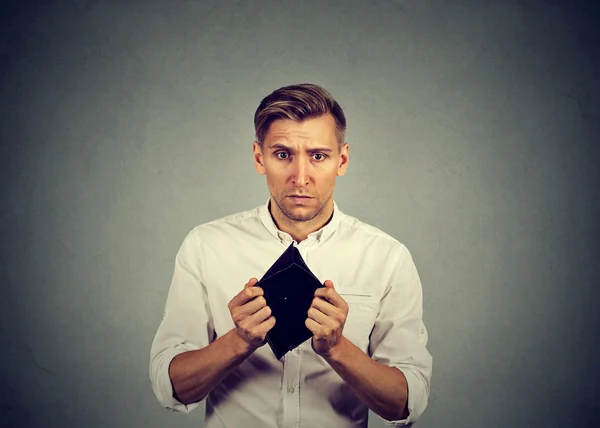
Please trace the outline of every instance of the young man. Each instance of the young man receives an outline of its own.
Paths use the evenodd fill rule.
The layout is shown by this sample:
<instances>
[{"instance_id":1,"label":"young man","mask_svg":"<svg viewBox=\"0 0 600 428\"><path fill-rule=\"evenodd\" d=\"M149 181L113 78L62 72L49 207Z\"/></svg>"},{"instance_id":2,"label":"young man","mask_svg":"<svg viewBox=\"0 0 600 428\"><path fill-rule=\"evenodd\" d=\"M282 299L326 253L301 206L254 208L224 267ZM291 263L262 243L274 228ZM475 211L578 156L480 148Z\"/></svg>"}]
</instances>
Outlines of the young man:
<instances>
[{"instance_id":1,"label":"young man","mask_svg":"<svg viewBox=\"0 0 600 428\"><path fill-rule=\"evenodd\" d=\"M433 358L426 349L427 332L422 320L422 289L417 271L407 248L383 232L341 212L332 198L337 177L345 174L349 159L348 144L344 142L346 122L342 109L326 90L316 85L304 84L280 88L263 99L255 113L256 140L253 144L253 160L258 173L266 176L270 197L265 205L195 227L185 238L177 254L165 312L151 349L150 373L153 389L160 403L171 410L189 412L206 399L205 427L367 427L368 408L380 416L391 426L409 426L420 417L427 404ZM278 360L264 340L267 333L277 322L256 282L289 245L293 243L312 272L322 281L304 321L314 336Z\"/></svg>"}]
</instances>

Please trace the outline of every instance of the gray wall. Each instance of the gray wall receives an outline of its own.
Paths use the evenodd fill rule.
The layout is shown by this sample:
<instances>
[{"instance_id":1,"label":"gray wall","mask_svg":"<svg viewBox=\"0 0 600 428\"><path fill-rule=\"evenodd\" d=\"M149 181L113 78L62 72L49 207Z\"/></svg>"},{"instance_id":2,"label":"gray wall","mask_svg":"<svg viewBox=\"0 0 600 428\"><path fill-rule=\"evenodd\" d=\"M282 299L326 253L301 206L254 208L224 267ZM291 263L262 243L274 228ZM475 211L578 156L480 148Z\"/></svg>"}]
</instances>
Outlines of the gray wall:
<instances>
[{"instance_id":1,"label":"gray wall","mask_svg":"<svg viewBox=\"0 0 600 428\"><path fill-rule=\"evenodd\" d=\"M556 1L380 1L364 2L100 1L2 2L0 59L1 223L0 367L1 425L96 427L201 427L203 409L186 416L162 410L152 393L147 374L150 344L162 314L176 252L185 234L195 225L264 203L268 196L264 178L257 175L251 163L252 117L260 99L278 86L314 81L330 90L347 112L351 160L348 174L337 182L336 199L342 210L380 228L406 244L413 253L424 287L424 311L435 365L430 402L420 427L589 427L598 416L600 394L597 364L599 271L598 256L600 97L598 6ZM371 427L384 426L372 417Z\"/></svg>"}]
</instances>

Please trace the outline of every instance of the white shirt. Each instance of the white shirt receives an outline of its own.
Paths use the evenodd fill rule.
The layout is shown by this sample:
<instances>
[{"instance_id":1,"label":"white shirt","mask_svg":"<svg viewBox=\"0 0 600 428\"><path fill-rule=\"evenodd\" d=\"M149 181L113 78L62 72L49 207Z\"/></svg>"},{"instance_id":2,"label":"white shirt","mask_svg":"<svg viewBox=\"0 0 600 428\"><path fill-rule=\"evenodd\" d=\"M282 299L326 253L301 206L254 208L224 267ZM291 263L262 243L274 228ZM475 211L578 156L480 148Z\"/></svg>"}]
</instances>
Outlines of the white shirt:
<instances>
[{"instance_id":1,"label":"white shirt","mask_svg":"<svg viewBox=\"0 0 600 428\"><path fill-rule=\"evenodd\" d=\"M409 418L401 421L385 421L390 427L409 426L418 419L427 405L432 367L432 358L426 347L428 335L422 320L422 291L420 279L410 254L405 246L383 232L341 212L335 202L332 221L297 244L289 234L278 230L270 214L267 201L265 205L197 226L187 234L176 256L175 266L163 318L152 344L149 374L155 395L163 406L174 411L191 412L199 403L184 405L174 398L168 370L171 360L179 353L202 348L235 327L227 305L252 277L260 278L293 241L307 265L320 281L331 280L336 290L350 306L342 334L377 362L400 369L407 379ZM206 398L205 428L272 427L367 427L368 409L324 359L313 351L310 339L277 361L268 344L259 348L219 383Z\"/></svg>"}]
</instances>

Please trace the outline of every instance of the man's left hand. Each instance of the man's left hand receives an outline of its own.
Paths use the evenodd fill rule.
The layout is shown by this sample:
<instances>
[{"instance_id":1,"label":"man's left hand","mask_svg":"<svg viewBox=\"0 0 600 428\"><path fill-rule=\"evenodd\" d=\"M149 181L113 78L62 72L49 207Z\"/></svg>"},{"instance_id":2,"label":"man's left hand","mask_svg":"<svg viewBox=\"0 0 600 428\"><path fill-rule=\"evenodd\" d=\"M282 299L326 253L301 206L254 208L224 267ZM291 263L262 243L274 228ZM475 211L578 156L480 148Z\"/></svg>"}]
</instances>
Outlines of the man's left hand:
<instances>
[{"instance_id":1,"label":"man's left hand","mask_svg":"<svg viewBox=\"0 0 600 428\"><path fill-rule=\"evenodd\" d=\"M332 281L326 280L323 287L316 290L314 299L308 311L308 317L305 322L306 327L313 333L312 343L312 347L315 352L322 356L327 356L331 351L340 341L347 316L349 308L345 301L335 290Z\"/></svg>"}]
</instances>

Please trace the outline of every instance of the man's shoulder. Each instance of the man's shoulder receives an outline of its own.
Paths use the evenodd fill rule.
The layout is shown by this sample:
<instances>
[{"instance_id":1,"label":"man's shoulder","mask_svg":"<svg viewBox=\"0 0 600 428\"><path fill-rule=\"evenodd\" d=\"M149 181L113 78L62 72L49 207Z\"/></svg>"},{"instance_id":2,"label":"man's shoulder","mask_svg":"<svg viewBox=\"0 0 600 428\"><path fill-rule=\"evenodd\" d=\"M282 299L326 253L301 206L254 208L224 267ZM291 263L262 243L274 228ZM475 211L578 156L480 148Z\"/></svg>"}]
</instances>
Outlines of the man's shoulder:
<instances>
[{"instance_id":1,"label":"man's shoulder","mask_svg":"<svg viewBox=\"0 0 600 428\"><path fill-rule=\"evenodd\" d=\"M232 233L252 229L260 226L260 206L258 206L247 210L241 211L218 218L199 224L193 228L189 233L206 238L214 237L215 235L222 236L231 236Z\"/></svg>"},{"instance_id":2,"label":"man's shoulder","mask_svg":"<svg viewBox=\"0 0 600 428\"><path fill-rule=\"evenodd\" d=\"M341 244L347 248L353 248L350 253L362 260L369 260L375 263L381 263L380 267L389 266L401 266L408 262L412 264L412 255L405 243L380 228L354 217L345 214L340 228Z\"/></svg>"},{"instance_id":3,"label":"man's shoulder","mask_svg":"<svg viewBox=\"0 0 600 428\"><path fill-rule=\"evenodd\" d=\"M346 214L345 213L341 220L342 227L346 229L350 233L358 234L365 237L369 237L379 239L386 241L395 242L399 242L398 240L388 233L384 232L383 230L356 217Z\"/></svg>"},{"instance_id":4,"label":"man's shoulder","mask_svg":"<svg viewBox=\"0 0 600 428\"><path fill-rule=\"evenodd\" d=\"M403 242L378 227L352 216L344 214L340 223L340 235L346 243L356 247L360 247L363 252L365 251L377 254L387 254L391 257L396 257L403 258L407 255L408 250Z\"/></svg>"},{"instance_id":5,"label":"man's shoulder","mask_svg":"<svg viewBox=\"0 0 600 428\"><path fill-rule=\"evenodd\" d=\"M259 220L260 210L261 206L256 206L256 207L224 216L204 223L197 226L198 227L216 227L230 225L237 225L244 222L248 220Z\"/></svg>"}]
</instances>

